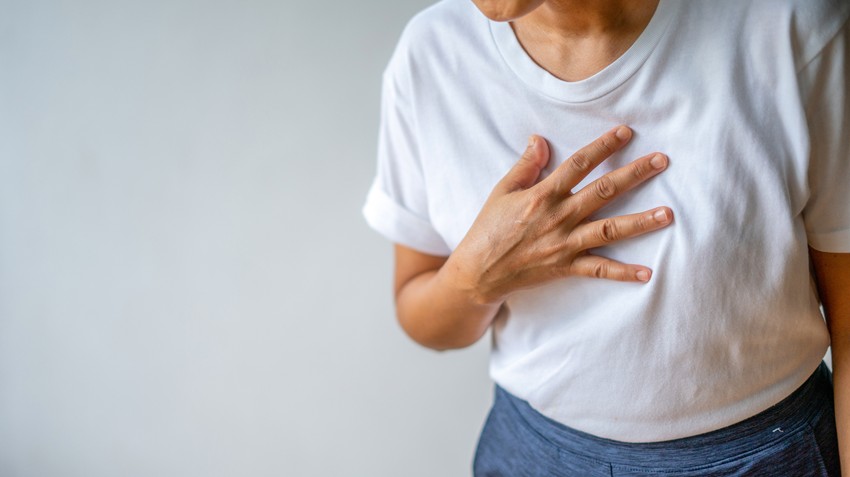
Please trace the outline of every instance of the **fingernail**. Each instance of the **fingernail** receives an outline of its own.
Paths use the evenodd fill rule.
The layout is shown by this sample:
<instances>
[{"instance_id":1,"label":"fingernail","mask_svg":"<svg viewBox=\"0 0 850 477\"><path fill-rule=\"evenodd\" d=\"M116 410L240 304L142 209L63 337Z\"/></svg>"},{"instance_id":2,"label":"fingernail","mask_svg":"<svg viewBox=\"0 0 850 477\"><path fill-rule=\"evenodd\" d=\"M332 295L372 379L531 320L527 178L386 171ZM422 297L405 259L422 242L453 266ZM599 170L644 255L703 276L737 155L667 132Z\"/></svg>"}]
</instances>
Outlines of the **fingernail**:
<instances>
[{"instance_id":1,"label":"fingernail","mask_svg":"<svg viewBox=\"0 0 850 477\"><path fill-rule=\"evenodd\" d=\"M615 133L616 137L622 141L624 141L630 138L631 134L631 133L630 129L624 126L622 126L617 129Z\"/></svg>"},{"instance_id":2,"label":"fingernail","mask_svg":"<svg viewBox=\"0 0 850 477\"><path fill-rule=\"evenodd\" d=\"M636 278L640 281L645 282L649 281L651 274L646 270L641 270L636 273Z\"/></svg>"},{"instance_id":3,"label":"fingernail","mask_svg":"<svg viewBox=\"0 0 850 477\"><path fill-rule=\"evenodd\" d=\"M666 164L666 158L661 154L656 154L651 158L650 163L655 169L662 169Z\"/></svg>"},{"instance_id":4,"label":"fingernail","mask_svg":"<svg viewBox=\"0 0 850 477\"><path fill-rule=\"evenodd\" d=\"M653 213L653 218L658 222L662 223L666 223L669 219L665 209L660 209Z\"/></svg>"},{"instance_id":5,"label":"fingernail","mask_svg":"<svg viewBox=\"0 0 850 477\"><path fill-rule=\"evenodd\" d=\"M533 135L529 137L528 146L529 148L533 148L536 144L537 140L536 136Z\"/></svg>"}]
</instances>

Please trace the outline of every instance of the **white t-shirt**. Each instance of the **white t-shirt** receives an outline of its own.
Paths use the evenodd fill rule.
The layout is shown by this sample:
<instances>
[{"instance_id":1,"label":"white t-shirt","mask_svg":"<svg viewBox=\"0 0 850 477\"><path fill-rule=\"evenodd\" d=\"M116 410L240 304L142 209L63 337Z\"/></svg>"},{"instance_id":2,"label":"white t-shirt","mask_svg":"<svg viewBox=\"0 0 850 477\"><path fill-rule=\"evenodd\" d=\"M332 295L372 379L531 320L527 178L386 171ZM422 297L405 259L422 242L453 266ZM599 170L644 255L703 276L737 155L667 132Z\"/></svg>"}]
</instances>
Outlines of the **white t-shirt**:
<instances>
[{"instance_id":1,"label":"white t-shirt","mask_svg":"<svg viewBox=\"0 0 850 477\"><path fill-rule=\"evenodd\" d=\"M636 134L625 150L604 163L578 187L648 152L661 151L670 156L669 169L599 211L594 217L611 217L666 205L674 209L675 223L659 231L593 251L619 261L647 265L655 271L647 285L574 277L510 295L492 327L491 378L553 420L598 436L629 442L661 441L698 434L736 423L775 404L798 388L819 365L830 341L810 274L807 245L829 252L850 252L850 34L845 24L850 10L848 1L808 0L754 1L726 0L662 0L649 25L631 48L613 64L586 80L564 83L541 68L524 53L509 24L490 21L468 0L444 0L417 15L408 24L384 74L377 175L363 210L369 224L391 240L429 254L448 256L467 232L494 185L520 157L532 132L547 138L554 153L547 174L573 152L619 123L630 125Z\"/></svg>"}]
</instances>

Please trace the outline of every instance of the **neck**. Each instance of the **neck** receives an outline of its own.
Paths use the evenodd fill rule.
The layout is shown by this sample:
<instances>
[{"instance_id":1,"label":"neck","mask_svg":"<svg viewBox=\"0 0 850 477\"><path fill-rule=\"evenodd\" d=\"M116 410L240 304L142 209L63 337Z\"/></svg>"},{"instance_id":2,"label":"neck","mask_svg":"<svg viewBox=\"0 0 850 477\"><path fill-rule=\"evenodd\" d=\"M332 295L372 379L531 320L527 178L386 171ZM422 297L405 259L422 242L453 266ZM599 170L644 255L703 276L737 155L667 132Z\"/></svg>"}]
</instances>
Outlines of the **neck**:
<instances>
[{"instance_id":1,"label":"neck","mask_svg":"<svg viewBox=\"0 0 850 477\"><path fill-rule=\"evenodd\" d=\"M634 42L647 26L657 7L660 0L547 0L534 10L511 23L518 40L532 59L555 76L566 81L577 81L591 76L619 58Z\"/></svg>"},{"instance_id":2,"label":"neck","mask_svg":"<svg viewBox=\"0 0 850 477\"><path fill-rule=\"evenodd\" d=\"M561 37L566 39L594 37L613 37L632 36L635 32L639 35L651 18L660 0L547 0L536 9L511 23L536 30L551 37Z\"/></svg>"}]
</instances>

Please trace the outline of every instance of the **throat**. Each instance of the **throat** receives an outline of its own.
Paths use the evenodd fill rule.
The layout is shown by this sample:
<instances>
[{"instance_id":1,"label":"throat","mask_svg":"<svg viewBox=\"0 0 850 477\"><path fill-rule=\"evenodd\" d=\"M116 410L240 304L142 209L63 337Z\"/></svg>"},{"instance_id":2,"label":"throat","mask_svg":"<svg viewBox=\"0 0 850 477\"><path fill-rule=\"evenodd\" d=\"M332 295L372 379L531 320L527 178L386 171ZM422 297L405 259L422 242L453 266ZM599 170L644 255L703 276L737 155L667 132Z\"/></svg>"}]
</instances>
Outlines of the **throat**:
<instances>
[{"instance_id":1,"label":"throat","mask_svg":"<svg viewBox=\"0 0 850 477\"><path fill-rule=\"evenodd\" d=\"M569 12L545 4L529 14L510 23L517 40L528 55L536 64L561 80L571 82L584 80L601 71L621 57L635 42L648 25L658 5L658 0L633 1L628 8L623 8L605 18L608 22L595 24L568 20L580 17L573 9Z\"/></svg>"}]
</instances>

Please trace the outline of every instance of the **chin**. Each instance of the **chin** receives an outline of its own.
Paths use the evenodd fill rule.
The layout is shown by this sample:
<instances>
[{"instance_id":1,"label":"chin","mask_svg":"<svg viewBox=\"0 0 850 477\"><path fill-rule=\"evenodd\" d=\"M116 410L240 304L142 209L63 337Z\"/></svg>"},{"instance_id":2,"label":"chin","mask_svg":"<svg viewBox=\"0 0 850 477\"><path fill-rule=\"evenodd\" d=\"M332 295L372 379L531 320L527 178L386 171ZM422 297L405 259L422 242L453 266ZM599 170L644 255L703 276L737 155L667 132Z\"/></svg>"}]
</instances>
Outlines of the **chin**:
<instances>
[{"instance_id":1,"label":"chin","mask_svg":"<svg viewBox=\"0 0 850 477\"><path fill-rule=\"evenodd\" d=\"M472 0L478 9L488 18L493 21L502 22L515 20L529 13L542 4L546 0Z\"/></svg>"}]
</instances>

